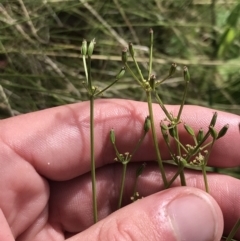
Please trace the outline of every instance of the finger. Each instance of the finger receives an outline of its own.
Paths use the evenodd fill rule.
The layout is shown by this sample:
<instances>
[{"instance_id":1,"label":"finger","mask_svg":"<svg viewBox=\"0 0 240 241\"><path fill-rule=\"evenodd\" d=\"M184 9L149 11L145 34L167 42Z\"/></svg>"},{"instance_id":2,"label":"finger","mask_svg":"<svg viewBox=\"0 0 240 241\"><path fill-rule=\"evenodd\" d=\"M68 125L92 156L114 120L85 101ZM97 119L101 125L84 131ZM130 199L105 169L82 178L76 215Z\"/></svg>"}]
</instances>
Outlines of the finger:
<instances>
[{"instance_id":1,"label":"finger","mask_svg":"<svg viewBox=\"0 0 240 241\"><path fill-rule=\"evenodd\" d=\"M86 174L82 176L66 182L51 182L50 213L50 221L59 225L65 232L72 233L78 233L90 227L93 223L92 203L91 178L91 174ZM226 237L240 216L240 205L239 207L240 194L238 191L240 187L240 180L227 176L219 174L214 174L208 173L208 180L210 193L219 205L223 213L225 225L223 229ZM99 220L103 219L113 212L117 210L117 206L119 197L122 174L122 165L110 165L97 170L97 186L98 214ZM136 191L139 193L139 198L148 196L154 193L164 190L160 174L156 163L148 163L142 174L138 179ZM123 206L132 203L131 199L133 192L136 179L136 171L140 164L135 163L128 166L124 189ZM201 172L195 171L185 170L186 181L188 186L190 186L205 190L203 177ZM176 172L176 167L167 165L165 169L169 181ZM180 186L180 182L178 178L174 183L174 187ZM240 238L240 232L235 237Z\"/></svg>"},{"instance_id":2,"label":"finger","mask_svg":"<svg viewBox=\"0 0 240 241\"><path fill-rule=\"evenodd\" d=\"M89 102L84 102L78 104L59 107L29 114L2 121L0 125L1 137L4 143L8 145L17 153L33 165L39 173L53 180L66 180L90 171L90 166L89 107ZM95 148L96 166L99 167L111 162L115 156L112 145L109 140L109 132L111 128L114 128L117 138L116 142L120 152L124 153L132 150L142 134L143 124L145 118L148 114L147 103L123 100L100 100L95 102L95 120L94 124L95 138ZM240 137L238 127L240 118L236 115L219 112L218 121L216 127L218 130L227 122L230 126L227 136L217 141L212 153L213 158L209 160L210 165L228 167L239 165L240 159L239 145ZM183 121L187 123L197 130L202 127L206 129L212 117L213 110L201 107L185 106L182 117ZM134 161L145 161L155 159L155 154L150 133L145 139L140 149L134 157ZM169 159L170 156L160 134L159 123L165 116L158 106L154 104L154 109L156 126L163 159ZM180 135L183 140L187 140L187 133L180 127ZM178 108L177 106L168 106L169 111L176 115Z\"/></svg>"},{"instance_id":3,"label":"finger","mask_svg":"<svg viewBox=\"0 0 240 241\"><path fill-rule=\"evenodd\" d=\"M223 228L223 222L221 210L213 198L204 192L198 189L187 187L179 187L177 188L169 189L137 201L132 204L121 209L79 234L67 239L68 241L91 240L105 241L112 240L124 240L128 241L147 240L166 240L173 241L181 240L192 241L209 240L216 241L220 240Z\"/></svg>"},{"instance_id":4,"label":"finger","mask_svg":"<svg viewBox=\"0 0 240 241\"><path fill-rule=\"evenodd\" d=\"M27 162L5 144L1 142L0 149L0 153L1 157L0 162L1 171L0 194L0 207L8 223L11 228L12 233L15 238L19 236L23 232L31 225L33 221L37 219L39 215L47 204L49 197L49 188L48 184L45 179L40 176L29 162ZM38 227L41 228L41 227L38 222Z\"/></svg>"}]
</instances>

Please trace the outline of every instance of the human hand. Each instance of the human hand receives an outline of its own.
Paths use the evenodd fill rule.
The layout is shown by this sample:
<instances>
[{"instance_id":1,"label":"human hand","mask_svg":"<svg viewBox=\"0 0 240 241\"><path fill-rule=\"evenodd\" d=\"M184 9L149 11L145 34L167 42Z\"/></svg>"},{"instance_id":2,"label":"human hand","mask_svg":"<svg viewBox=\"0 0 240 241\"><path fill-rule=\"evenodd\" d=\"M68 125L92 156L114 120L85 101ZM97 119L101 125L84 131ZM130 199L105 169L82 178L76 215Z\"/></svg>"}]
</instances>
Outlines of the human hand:
<instances>
[{"instance_id":1,"label":"human hand","mask_svg":"<svg viewBox=\"0 0 240 241\"><path fill-rule=\"evenodd\" d=\"M116 135L118 148L123 152L132 150L141 135L144 120L147 115L147 103L124 100L97 100L95 104L95 150L97 173L97 189L99 222L93 226L92 202L91 187L89 137L89 102L63 106L7 119L0 122L1 143L0 148L0 171L1 175L0 190L0 240L9 241L37 241L118 240L174 240L206 240L217 241L221 238L224 218L224 233L226 237L234 224L240 216L240 181L228 176L217 174L208 174L208 179L211 196L199 189L204 189L202 174L195 171L185 171L188 187L176 187L180 185L176 180L173 188L163 191L163 186L156 162L151 161L156 159L151 137L148 135L128 167L123 205L129 204L135 179L135 172L140 162L145 161L147 165L138 181L138 192L145 197L115 212L119 193L122 165L112 162L115 156L113 148L109 140L109 130L114 127ZM227 167L240 166L240 153L239 149L240 139L239 130L240 116L219 112L216 128L220 129L224 124L229 123L230 127L226 136L216 142L209 162L211 166ZM213 110L194 106L185 106L183 112L182 119L196 130L202 127L207 127L212 117ZM175 167L166 165L165 170L169 180L176 171ZM156 125L164 116L157 105L155 107ZM162 147L162 159L169 159L170 157L166 149ZM177 113L178 106L167 106L173 113ZM187 140L186 132L182 129L180 133L181 138ZM163 146L158 127L160 146ZM235 238L240 239L240 231Z\"/></svg>"}]
</instances>

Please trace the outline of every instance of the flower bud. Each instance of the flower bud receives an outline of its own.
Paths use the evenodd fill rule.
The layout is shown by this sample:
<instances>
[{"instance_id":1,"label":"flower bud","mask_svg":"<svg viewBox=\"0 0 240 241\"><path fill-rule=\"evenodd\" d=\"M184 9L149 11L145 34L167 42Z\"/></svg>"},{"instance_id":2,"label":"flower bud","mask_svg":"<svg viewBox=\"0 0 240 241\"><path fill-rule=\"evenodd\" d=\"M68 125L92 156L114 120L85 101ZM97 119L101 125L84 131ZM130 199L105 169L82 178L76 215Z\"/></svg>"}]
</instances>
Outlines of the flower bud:
<instances>
[{"instance_id":1,"label":"flower bud","mask_svg":"<svg viewBox=\"0 0 240 241\"><path fill-rule=\"evenodd\" d=\"M177 64L175 63L173 63L170 68L169 71L169 76L171 76L175 73L177 66Z\"/></svg>"},{"instance_id":2,"label":"flower bud","mask_svg":"<svg viewBox=\"0 0 240 241\"><path fill-rule=\"evenodd\" d=\"M145 119L144 126L144 131L147 132L148 132L151 126L150 117L151 116L147 116Z\"/></svg>"},{"instance_id":3,"label":"flower bud","mask_svg":"<svg viewBox=\"0 0 240 241\"><path fill-rule=\"evenodd\" d=\"M169 136L167 131L168 129L168 127L161 121L160 127L161 129L162 134L164 139L167 144L170 144Z\"/></svg>"},{"instance_id":4,"label":"flower bud","mask_svg":"<svg viewBox=\"0 0 240 241\"><path fill-rule=\"evenodd\" d=\"M126 64L127 62L127 48L124 48L122 51L122 60L123 64Z\"/></svg>"},{"instance_id":5,"label":"flower bud","mask_svg":"<svg viewBox=\"0 0 240 241\"><path fill-rule=\"evenodd\" d=\"M134 57L135 54L134 51L133 45L130 41L129 46L129 51L132 57Z\"/></svg>"},{"instance_id":6,"label":"flower bud","mask_svg":"<svg viewBox=\"0 0 240 241\"><path fill-rule=\"evenodd\" d=\"M115 143L115 134L114 129L111 129L110 134L110 139L112 144L114 145Z\"/></svg>"},{"instance_id":7,"label":"flower bud","mask_svg":"<svg viewBox=\"0 0 240 241\"><path fill-rule=\"evenodd\" d=\"M184 124L184 127L188 134L194 137L195 135L194 131L191 127L186 124Z\"/></svg>"},{"instance_id":8,"label":"flower bud","mask_svg":"<svg viewBox=\"0 0 240 241\"><path fill-rule=\"evenodd\" d=\"M209 126L209 130L211 135L214 140L216 140L218 136L218 134L216 130L215 130L213 126Z\"/></svg>"},{"instance_id":9,"label":"flower bud","mask_svg":"<svg viewBox=\"0 0 240 241\"><path fill-rule=\"evenodd\" d=\"M176 137L177 136L176 132L176 128L173 126L169 124L168 126L169 128L169 133L172 137Z\"/></svg>"},{"instance_id":10,"label":"flower bud","mask_svg":"<svg viewBox=\"0 0 240 241\"><path fill-rule=\"evenodd\" d=\"M214 127L216 123L218 113L217 115L217 112L214 112L213 116L210 123L211 124L209 125Z\"/></svg>"},{"instance_id":11,"label":"flower bud","mask_svg":"<svg viewBox=\"0 0 240 241\"><path fill-rule=\"evenodd\" d=\"M198 133L197 136L197 142L199 143L203 140L204 134L203 129L201 128Z\"/></svg>"},{"instance_id":12,"label":"flower bud","mask_svg":"<svg viewBox=\"0 0 240 241\"><path fill-rule=\"evenodd\" d=\"M187 82L191 81L190 80L190 75L187 67L185 65L183 69L184 80Z\"/></svg>"},{"instance_id":13,"label":"flower bud","mask_svg":"<svg viewBox=\"0 0 240 241\"><path fill-rule=\"evenodd\" d=\"M150 77L149 83L151 88L153 89L151 90L155 90L156 77L153 73Z\"/></svg>"},{"instance_id":14,"label":"flower bud","mask_svg":"<svg viewBox=\"0 0 240 241\"><path fill-rule=\"evenodd\" d=\"M154 44L153 43L153 29L151 27L149 31L150 37L150 45Z\"/></svg>"},{"instance_id":15,"label":"flower bud","mask_svg":"<svg viewBox=\"0 0 240 241\"><path fill-rule=\"evenodd\" d=\"M81 54L84 56L86 56L87 52L87 41L85 39L82 41Z\"/></svg>"},{"instance_id":16,"label":"flower bud","mask_svg":"<svg viewBox=\"0 0 240 241\"><path fill-rule=\"evenodd\" d=\"M146 163L144 162L136 171L136 177L139 177L142 173L145 167L146 167Z\"/></svg>"},{"instance_id":17,"label":"flower bud","mask_svg":"<svg viewBox=\"0 0 240 241\"><path fill-rule=\"evenodd\" d=\"M94 46L96 42L95 43L95 38L92 40L91 41L88 47L88 55L90 58L92 54L94 49Z\"/></svg>"},{"instance_id":18,"label":"flower bud","mask_svg":"<svg viewBox=\"0 0 240 241\"><path fill-rule=\"evenodd\" d=\"M161 129L167 131L169 129L167 125L166 126L162 120L160 124Z\"/></svg>"},{"instance_id":19,"label":"flower bud","mask_svg":"<svg viewBox=\"0 0 240 241\"><path fill-rule=\"evenodd\" d=\"M125 73L125 67L122 67L118 74L117 74L115 78L118 79L122 78Z\"/></svg>"},{"instance_id":20,"label":"flower bud","mask_svg":"<svg viewBox=\"0 0 240 241\"><path fill-rule=\"evenodd\" d=\"M226 126L225 124L219 132L217 138L218 139L222 137L227 133L229 126L229 124L226 124Z\"/></svg>"}]
</instances>

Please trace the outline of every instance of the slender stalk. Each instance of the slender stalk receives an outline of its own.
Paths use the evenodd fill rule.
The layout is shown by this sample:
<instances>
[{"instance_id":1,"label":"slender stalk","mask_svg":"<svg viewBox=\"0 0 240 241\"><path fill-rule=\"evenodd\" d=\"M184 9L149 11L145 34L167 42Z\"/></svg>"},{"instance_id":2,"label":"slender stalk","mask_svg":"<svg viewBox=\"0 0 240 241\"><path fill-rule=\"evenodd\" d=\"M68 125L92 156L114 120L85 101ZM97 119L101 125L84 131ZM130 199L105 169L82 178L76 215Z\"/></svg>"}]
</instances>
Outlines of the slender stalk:
<instances>
[{"instance_id":1,"label":"slender stalk","mask_svg":"<svg viewBox=\"0 0 240 241\"><path fill-rule=\"evenodd\" d=\"M96 96L98 96L105 92L105 91L115 84L119 79L115 79L113 82L103 89L96 94Z\"/></svg>"},{"instance_id":2,"label":"slender stalk","mask_svg":"<svg viewBox=\"0 0 240 241\"><path fill-rule=\"evenodd\" d=\"M133 196L131 198L132 201L136 201L138 198L137 187L137 183L138 179L142 173L146 165L146 163L143 163L136 171L136 178L134 182Z\"/></svg>"},{"instance_id":3,"label":"slender stalk","mask_svg":"<svg viewBox=\"0 0 240 241\"><path fill-rule=\"evenodd\" d=\"M140 68L137 61L136 60L134 55L133 54L132 58L135 65L138 73L140 77L142 83L145 82L145 81Z\"/></svg>"},{"instance_id":4,"label":"slender stalk","mask_svg":"<svg viewBox=\"0 0 240 241\"><path fill-rule=\"evenodd\" d=\"M181 116L182 112L185 102L187 94L189 83L189 81L186 81L185 88L184 87L184 92L182 100L178 114L177 119L177 123L179 121Z\"/></svg>"},{"instance_id":5,"label":"slender stalk","mask_svg":"<svg viewBox=\"0 0 240 241\"><path fill-rule=\"evenodd\" d=\"M184 165L180 166L178 166L178 170L173 177L168 183L167 187L165 188L170 188L173 183L183 170L184 169Z\"/></svg>"},{"instance_id":6,"label":"slender stalk","mask_svg":"<svg viewBox=\"0 0 240 241\"><path fill-rule=\"evenodd\" d=\"M183 150L187 153L187 150L184 146L180 141L178 138L174 137L174 139L178 144L179 145L180 145Z\"/></svg>"},{"instance_id":7,"label":"slender stalk","mask_svg":"<svg viewBox=\"0 0 240 241\"><path fill-rule=\"evenodd\" d=\"M155 90L154 94L155 92L155 97L158 103L165 114L169 120L170 121L174 120L173 119L169 112L168 112L159 96Z\"/></svg>"},{"instance_id":8,"label":"slender stalk","mask_svg":"<svg viewBox=\"0 0 240 241\"><path fill-rule=\"evenodd\" d=\"M166 187L167 189L168 184L164 169L161 157L160 152L158 145L158 143L156 133L154 122L153 112L152 107L152 103L151 92L146 91L148 106L149 113L151 124L152 135L155 149L157 157L157 160L162 177L165 189Z\"/></svg>"},{"instance_id":9,"label":"slender stalk","mask_svg":"<svg viewBox=\"0 0 240 241\"><path fill-rule=\"evenodd\" d=\"M127 163L123 163L123 168L122 175L121 186L119 199L118 204L118 209L120 209L122 205L122 202L124 187L126 175Z\"/></svg>"},{"instance_id":10,"label":"slender stalk","mask_svg":"<svg viewBox=\"0 0 240 241\"><path fill-rule=\"evenodd\" d=\"M189 160L190 157L198 153L199 149L201 146L207 139L210 135L210 134L209 130L205 135L204 137L198 144L194 149L193 151L188 153L186 157L186 160Z\"/></svg>"},{"instance_id":11,"label":"slender stalk","mask_svg":"<svg viewBox=\"0 0 240 241\"><path fill-rule=\"evenodd\" d=\"M208 152L207 156L206 156L202 167L202 171L204 179L205 189L208 194L209 192L209 187L207 179L207 175L206 170L207 162L210 156L210 154L212 150L213 146L215 142L215 141L214 139L211 143L211 145Z\"/></svg>"},{"instance_id":12,"label":"slender stalk","mask_svg":"<svg viewBox=\"0 0 240 241\"><path fill-rule=\"evenodd\" d=\"M169 75L168 75L161 80L156 81L156 87L160 85L161 84L171 76Z\"/></svg>"},{"instance_id":13,"label":"slender stalk","mask_svg":"<svg viewBox=\"0 0 240 241\"><path fill-rule=\"evenodd\" d=\"M139 140L131 154L133 156L138 149L142 143L147 133L148 132L144 132L144 133L140 139Z\"/></svg>"},{"instance_id":14,"label":"slender stalk","mask_svg":"<svg viewBox=\"0 0 240 241\"><path fill-rule=\"evenodd\" d=\"M125 63L125 66L129 72L130 72L133 77L138 83L141 87L143 86L141 82L131 69L128 64L129 63Z\"/></svg>"},{"instance_id":15,"label":"slender stalk","mask_svg":"<svg viewBox=\"0 0 240 241\"><path fill-rule=\"evenodd\" d=\"M152 73L152 68L153 52L153 31L151 28L149 32L150 34L150 47L149 60L148 75L148 82L150 79L150 77Z\"/></svg>"},{"instance_id":16,"label":"slender stalk","mask_svg":"<svg viewBox=\"0 0 240 241\"><path fill-rule=\"evenodd\" d=\"M209 187L207 179L206 167L205 163L203 166L202 164L202 171L204 179L205 189L208 194L209 192Z\"/></svg>"},{"instance_id":17,"label":"slender stalk","mask_svg":"<svg viewBox=\"0 0 240 241\"><path fill-rule=\"evenodd\" d=\"M87 82L88 84L88 72L86 60L86 56L85 55L81 58L83 59L83 63L85 75Z\"/></svg>"},{"instance_id":18,"label":"slender stalk","mask_svg":"<svg viewBox=\"0 0 240 241\"><path fill-rule=\"evenodd\" d=\"M182 165L183 167L183 168L181 172L180 171L180 176L181 184L182 186L186 186L186 181L185 176L183 171L184 169L184 162L183 164L180 160L179 165L182 169ZM177 143L177 151L179 156L183 156L181 154L181 147L178 141ZM179 135L178 131L177 126L172 127L175 128L176 132L175 130L176 136L176 138L179 142Z\"/></svg>"},{"instance_id":19,"label":"slender stalk","mask_svg":"<svg viewBox=\"0 0 240 241\"><path fill-rule=\"evenodd\" d=\"M240 227L240 219L238 219L238 220L235 224L227 238L226 241L231 241L232 240L234 236L237 232Z\"/></svg>"},{"instance_id":20,"label":"slender stalk","mask_svg":"<svg viewBox=\"0 0 240 241\"><path fill-rule=\"evenodd\" d=\"M90 137L91 155L91 169L92 187L92 196L93 208L94 222L95 224L98 220L97 205L96 186L96 178L95 165L94 146L94 96L92 95L90 95Z\"/></svg>"},{"instance_id":21,"label":"slender stalk","mask_svg":"<svg viewBox=\"0 0 240 241\"><path fill-rule=\"evenodd\" d=\"M87 67L88 80L88 84L89 94L93 96L92 91L92 83L91 68L91 58L92 57L88 56Z\"/></svg>"}]
</instances>

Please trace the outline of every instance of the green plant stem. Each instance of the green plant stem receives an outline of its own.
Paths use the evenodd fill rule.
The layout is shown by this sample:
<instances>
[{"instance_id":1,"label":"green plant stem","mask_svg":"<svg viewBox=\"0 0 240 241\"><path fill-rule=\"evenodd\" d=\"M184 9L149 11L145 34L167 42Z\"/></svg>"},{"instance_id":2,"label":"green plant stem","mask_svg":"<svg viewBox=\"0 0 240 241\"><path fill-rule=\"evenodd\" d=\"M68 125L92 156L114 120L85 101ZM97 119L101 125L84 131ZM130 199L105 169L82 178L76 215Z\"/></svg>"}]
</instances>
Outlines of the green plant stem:
<instances>
[{"instance_id":1,"label":"green plant stem","mask_svg":"<svg viewBox=\"0 0 240 241\"><path fill-rule=\"evenodd\" d=\"M150 33L150 48L149 59L148 74L148 82L150 79L150 77L152 73L152 68L153 52L153 32L151 28Z\"/></svg>"},{"instance_id":2,"label":"green plant stem","mask_svg":"<svg viewBox=\"0 0 240 241\"><path fill-rule=\"evenodd\" d=\"M154 122L153 112L152 107L152 103L151 92L147 91L146 91L148 106L149 113L151 124L152 135L155 149L157 157L157 160L162 177L165 189L166 187L167 189L168 184L164 169L163 164L161 157L160 152L158 145L158 143L156 133Z\"/></svg>"},{"instance_id":3,"label":"green plant stem","mask_svg":"<svg viewBox=\"0 0 240 241\"><path fill-rule=\"evenodd\" d=\"M124 187L126 175L127 163L123 163L123 168L122 175L121 186L119 199L118 204L118 209L120 209L122 205L122 202Z\"/></svg>"},{"instance_id":4,"label":"green plant stem","mask_svg":"<svg viewBox=\"0 0 240 241\"><path fill-rule=\"evenodd\" d=\"M148 132L144 132L144 133L141 138L140 138L138 142L134 148L134 149L131 154L133 156L138 149L142 143L147 133Z\"/></svg>"},{"instance_id":5,"label":"green plant stem","mask_svg":"<svg viewBox=\"0 0 240 241\"><path fill-rule=\"evenodd\" d=\"M185 88L184 87L184 92L182 100L178 114L177 119L177 123L179 121L181 116L182 112L185 102L187 94L189 83L189 81L186 81Z\"/></svg>"},{"instance_id":6,"label":"green plant stem","mask_svg":"<svg viewBox=\"0 0 240 241\"><path fill-rule=\"evenodd\" d=\"M136 76L129 66L128 63L125 63L125 65L126 69L130 72L133 77L138 83L141 87L143 87L143 83L142 85L141 80L140 82L137 76Z\"/></svg>"},{"instance_id":7,"label":"green plant stem","mask_svg":"<svg viewBox=\"0 0 240 241\"><path fill-rule=\"evenodd\" d=\"M178 176L179 174L180 176L180 174L183 170L184 169L184 165L180 165L182 166L178 166L178 170L177 171L173 177L168 183L167 187L165 188L170 188L172 184Z\"/></svg>"},{"instance_id":8,"label":"green plant stem","mask_svg":"<svg viewBox=\"0 0 240 241\"><path fill-rule=\"evenodd\" d=\"M237 232L240 227L240 219L238 219L238 220L235 224L228 236L226 240L227 241L231 241L234 236Z\"/></svg>"},{"instance_id":9,"label":"green plant stem","mask_svg":"<svg viewBox=\"0 0 240 241\"><path fill-rule=\"evenodd\" d=\"M91 170L92 188L92 193L93 211L94 222L95 224L98 220L97 206L96 187L96 180L95 165L94 146L94 96L92 95L90 95L90 137L91 155Z\"/></svg>"},{"instance_id":10,"label":"green plant stem","mask_svg":"<svg viewBox=\"0 0 240 241\"><path fill-rule=\"evenodd\" d=\"M208 131L202 140L194 149L194 151L188 153L185 159L188 164L190 158L192 157L190 156L196 155L198 153L199 149L201 146L206 140L209 137L210 133L209 131ZM169 188L178 176L183 171L185 167L184 164L180 164L177 172L174 176L169 182L167 188ZM204 178L204 182L206 181L207 183L207 178L205 174ZM208 185L205 185L205 186L207 190ZM177 141L176 137L175 140ZM204 175L204 172L203 173Z\"/></svg>"},{"instance_id":11,"label":"green plant stem","mask_svg":"<svg viewBox=\"0 0 240 241\"><path fill-rule=\"evenodd\" d=\"M141 80L141 83L144 83L145 81L140 68L135 58L135 56L132 56L133 61L136 67L136 68Z\"/></svg>"},{"instance_id":12,"label":"green plant stem","mask_svg":"<svg viewBox=\"0 0 240 241\"><path fill-rule=\"evenodd\" d=\"M105 92L105 91L115 84L119 79L115 79L112 83L97 93L95 96L98 96Z\"/></svg>"},{"instance_id":13,"label":"green plant stem","mask_svg":"<svg viewBox=\"0 0 240 241\"><path fill-rule=\"evenodd\" d=\"M201 146L207 139L210 135L210 134L209 130L205 135L204 137L198 144L194 149L194 151L188 153L186 157L187 162L188 161L190 157L191 156L196 155L199 150L199 149Z\"/></svg>"},{"instance_id":14,"label":"green plant stem","mask_svg":"<svg viewBox=\"0 0 240 241\"><path fill-rule=\"evenodd\" d=\"M182 186L186 186L186 181L184 173L183 169L184 171L184 162L183 164L180 160L179 165L181 167L183 166L181 173L180 171L180 176L181 184ZM183 156L181 154L181 147L178 141L177 143L177 151L179 156ZM178 130L176 125L172 128L175 128L176 138L179 142L179 135Z\"/></svg>"},{"instance_id":15,"label":"green plant stem","mask_svg":"<svg viewBox=\"0 0 240 241\"><path fill-rule=\"evenodd\" d=\"M204 163L202 167L202 171L204 179L205 189L208 194L209 192L209 187L207 179L207 175L206 170L207 162L209 158L211 152L214 144L215 142L215 140L213 140L209 149L207 156L206 155Z\"/></svg>"},{"instance_id":16,"label":"green plant stem","mask_svg":"<svg viewBox=\"0 0 240 241\"><path fill-rule=\"evenodd\" d=\"M88 71L86 61L86 59L85 55L81 58L83 59L83 63L85 75L87 82L88 85Z\"/></svg>"},{"instance_id":17,"label":"green plant stem","mask_svg":"<svg viewBox=\"0 0 240 241\"><path fill-rule=\"evenodd\" d=\"M179 147L180 145L184 152L185 151L187 154L187 150L184 146L179 140L179 138L178 140L175 136L174 139L177 143L178 143Z\"/></svg>"},{"instance_id":18,"label":"green plant stem","mask_svg":"<svg viewBox=\"0 0 240 241\"><path fill-rule=\"evenodd\" d=\"M155 97L158 103L165 114L169 120L170 121L174 120L173 119L169 112L168 112L159 96L156 91L154 91Z\"/></svg>"},{"instance_id":19,"label":"green plant stem","mask_svg":"<svg viewBox=\"0 0 240 241\"><path fill-rule=\"evenodd\" d=\"M209 187L207 179L206 167L205 163L203 166L202 164L202 171L204 179L205 189L208 194L209 192Z\"/></svg>"},{"instance_id":20,"label":"green plant stem","mask_svg":"<svg viewBox=\"0 0 240 241\"><path fill-rule=\"evenodd\" d=\"M158 86L170 77L170 75L168 75L161 80L156 81L156 88Z\"/></svg>"},{"instance_id":21,"label":"green plant stem","mask_svg":"<svg viewBox=\"0 0 240 241\"><path fill-rule=\"evenodd\" d=\"M88 80L88 85L89 93L91 96L92 92L92 83L91 68L91 58L92 57L88 56L88 62L87 60L88 64L87 68Z\"/></svg>"}]
</instances>

